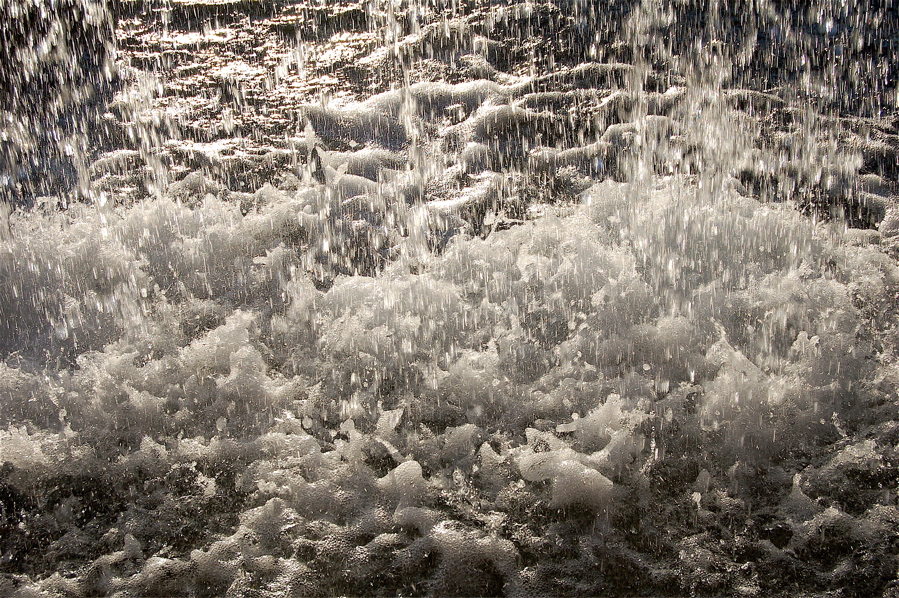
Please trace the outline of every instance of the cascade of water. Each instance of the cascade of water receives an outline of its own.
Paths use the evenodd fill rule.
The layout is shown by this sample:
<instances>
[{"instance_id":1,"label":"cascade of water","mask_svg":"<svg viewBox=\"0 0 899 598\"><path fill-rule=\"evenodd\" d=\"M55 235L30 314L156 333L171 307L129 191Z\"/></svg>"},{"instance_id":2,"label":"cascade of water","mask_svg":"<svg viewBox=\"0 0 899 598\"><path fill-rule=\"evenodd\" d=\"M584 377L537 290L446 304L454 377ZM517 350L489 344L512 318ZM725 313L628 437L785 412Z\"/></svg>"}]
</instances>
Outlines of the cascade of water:
<instances>
[{"instance_id":1,"label":"cascade of water","mask_svg":"<svg viewBox=\"0 0 899 598\"><path fill-rule=\"evenodd\" d=\"M2 107L0 154L0 203L7 205L31 205L36 196L66 195L74 186L85 192L88 183L87 164L92 155L88 148L104 137L100 117L113 82L114 47L111 20L103 4L89 0L70 0L58 2L14 1L4 2L0 13L3 23L0 62L4 66L0 78L0 103Z\"/></svg>"},{"instance_id":2,"label":"cascade of water","mask_svg":"<svg viewBox=\"0 0 899 598\"><path fill-rule=\"evenodd\" d=\"M725 595L827 591L861 594L885 591L895 575L897 381L895 331L899 285L899 100L895 64L899 11L891 2L740 0L121 0L16 0L2 5L0 172L9 231L0 242L0 588L53 595L407 595L711 593Z\"/></svg>"}]
</instances>

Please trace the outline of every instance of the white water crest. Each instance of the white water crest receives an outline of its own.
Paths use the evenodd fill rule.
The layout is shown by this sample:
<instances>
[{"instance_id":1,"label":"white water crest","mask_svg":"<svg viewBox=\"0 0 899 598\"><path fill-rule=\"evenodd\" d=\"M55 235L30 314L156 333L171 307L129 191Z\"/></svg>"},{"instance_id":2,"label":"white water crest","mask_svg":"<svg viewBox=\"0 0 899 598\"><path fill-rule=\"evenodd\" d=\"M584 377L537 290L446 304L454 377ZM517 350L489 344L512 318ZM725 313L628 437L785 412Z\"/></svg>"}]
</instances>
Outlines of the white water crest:
<instances>
[{"instance_id":1,"label":"white water crest","mask_svg":"<svg viewBox=\"0 0 899 598\"><path fill-rule=\"evenodd\" d=\"M64 2L56 15L40 2L20 0L6 8L4 62L23 70L0 78L8 106L2 131L3 229L0 244L0 589L15 596L548 595L791 595L796 592L875 596L896 590L899 475L896 339L899 280L899 101L894 53L899 42L899 9L888 2L687 2L555 0L307 2L285 0Z\"/></svg>"}]
</instances>

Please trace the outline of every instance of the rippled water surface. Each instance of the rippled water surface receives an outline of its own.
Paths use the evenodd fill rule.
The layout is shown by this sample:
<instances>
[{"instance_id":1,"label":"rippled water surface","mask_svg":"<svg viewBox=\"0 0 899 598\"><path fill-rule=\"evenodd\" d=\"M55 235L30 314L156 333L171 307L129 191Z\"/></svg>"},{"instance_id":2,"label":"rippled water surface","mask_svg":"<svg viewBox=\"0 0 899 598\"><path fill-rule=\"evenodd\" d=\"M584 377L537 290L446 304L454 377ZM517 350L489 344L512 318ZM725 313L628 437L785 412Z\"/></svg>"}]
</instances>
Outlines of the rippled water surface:
<instances>
[{"instance_id":1,"label":"rippled water surface","mask_svg":"<svg viewBox=\"0 0 899 598\"><path fill-rule=\"evenodd\" d=\"M11 0L0 11L0 590L14 596L657 595L898 595L899 408L897 354L899 258L899 6L881 2L493 0L346 1L228 0Z\"/></svg>"}]
</instances>

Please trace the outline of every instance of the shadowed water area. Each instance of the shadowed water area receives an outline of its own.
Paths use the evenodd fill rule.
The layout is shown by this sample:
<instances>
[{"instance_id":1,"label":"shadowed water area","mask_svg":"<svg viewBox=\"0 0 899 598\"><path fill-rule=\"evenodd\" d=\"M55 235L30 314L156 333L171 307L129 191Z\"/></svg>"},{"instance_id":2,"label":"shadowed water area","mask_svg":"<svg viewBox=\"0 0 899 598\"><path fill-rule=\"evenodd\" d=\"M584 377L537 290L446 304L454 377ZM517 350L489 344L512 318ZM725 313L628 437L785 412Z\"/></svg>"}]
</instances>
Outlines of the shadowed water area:
<instances>
[{"instance_id":1,"label":"shadowed water area","mask_svg":"<svg viewBox=\"0 0 899 598\"><path fill-rule=\"evenodd\" d=\"M15 0L0 6L0 590L13 596L450 596L771 595L896 596L899 591L899 369L896 362L899 315L899 6L883 2L492 0L417 1L143 0Z\"/></svg>"}]
</instances>

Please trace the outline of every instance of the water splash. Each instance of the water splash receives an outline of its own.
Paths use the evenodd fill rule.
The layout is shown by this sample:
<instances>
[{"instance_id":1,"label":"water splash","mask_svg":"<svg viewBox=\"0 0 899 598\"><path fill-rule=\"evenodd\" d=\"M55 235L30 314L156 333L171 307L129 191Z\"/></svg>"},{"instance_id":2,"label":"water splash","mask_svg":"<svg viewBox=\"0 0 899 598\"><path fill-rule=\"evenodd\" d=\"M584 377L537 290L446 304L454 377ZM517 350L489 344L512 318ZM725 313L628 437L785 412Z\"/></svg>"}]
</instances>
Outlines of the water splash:
<instances>
[{"instance_id":1,"label":"water splash","mask_svg":"<svg viewBox=\"0 0 899 598\"><path fill-rule=\"evenodd\" d=\"M747 2L141 2L114 2L120 88L102 101L108 144L78 150L84 202L21 201L0 251L0 457L12 507L4 568L47 592L149 594L278 592L491 594L699 592L741 594L780 590L783 559L816 572L820 589L885 588L896 556L878 548L896 526L890 422L895 417L896 175L896 81L888 50L895 43L896 11L890 4ZM823 530L877 556L858 563L838 545L820 547ZM755 576L745 562L771 569ZM46 106L36 90L28 106Z\"/></svg>"}]
</instances>

